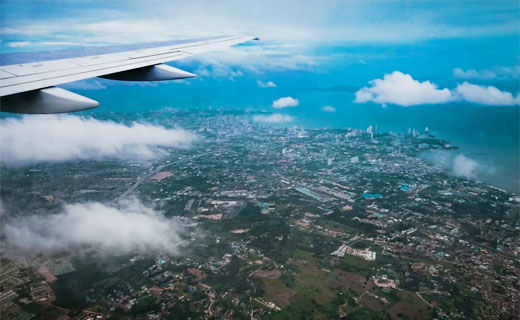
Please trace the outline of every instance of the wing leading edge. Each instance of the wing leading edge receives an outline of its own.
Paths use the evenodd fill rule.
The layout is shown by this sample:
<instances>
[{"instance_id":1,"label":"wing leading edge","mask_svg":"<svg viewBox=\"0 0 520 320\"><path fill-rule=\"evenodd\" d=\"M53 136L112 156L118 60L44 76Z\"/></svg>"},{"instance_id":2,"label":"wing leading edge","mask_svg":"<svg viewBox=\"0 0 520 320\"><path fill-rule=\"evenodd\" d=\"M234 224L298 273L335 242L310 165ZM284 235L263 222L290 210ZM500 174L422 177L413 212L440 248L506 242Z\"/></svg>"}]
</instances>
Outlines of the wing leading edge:
<instances>
[{"instance_id":1,"label":"wing leading edge","mask_svg":"<svg viewBox=\"0 0 520 320\"><path fill-rule=\"evenodd\" d=\"M220 49L259 38L244 36L237 37L223 37L135 50L57 60L0 66L0 107L0 111L20 113L57 113L78 111L98 107L98 102L62 89L52 90L57 85L94 77L101 77L114 80L133 81L156 81L189 78L197 75L164 64L162 63L185 58L208 51Z\"/></svg>"}]
</instances>

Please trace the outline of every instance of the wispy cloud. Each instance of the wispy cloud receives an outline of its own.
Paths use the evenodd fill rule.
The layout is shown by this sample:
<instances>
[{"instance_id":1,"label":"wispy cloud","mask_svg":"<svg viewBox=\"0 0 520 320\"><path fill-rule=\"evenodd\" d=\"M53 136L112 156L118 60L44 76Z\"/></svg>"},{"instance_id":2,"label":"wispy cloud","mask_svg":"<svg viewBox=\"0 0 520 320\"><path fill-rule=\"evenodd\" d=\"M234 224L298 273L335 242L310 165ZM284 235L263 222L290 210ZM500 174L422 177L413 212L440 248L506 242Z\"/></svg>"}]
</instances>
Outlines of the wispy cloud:
<instances>
[{"instance_id":1,"label":"wispy cloud","mask_svg":"<svg viewBox=\"0 0 520 320\"><path fill-rule=\"evenodd\" d=\"M505 79L518 79L520 76L520 66L497 66L492 68L480 70L470 69L466 71L460 68L453 69L453 73L454 77L462 79L480 79L484 80Z\"/></svg>"},{"instance_id":2,"label":"wispy cloud","mask_svg":"<svg viewBox=\"0 0 520 320\"><path fill-rule=\"evenodd\" d=\"M36 43L43 46L81 46L85 44L79 42L63 41L43 41Z\"/></svg>"},{"instance_id":3,"label":"wispy cloud","mask_svg":"<svg viewBox=\"0 0 520 320\"><path fill-rule=\"evenodd\" d=\"M272 107L275 108L280 109L288 107L294 107L299 105L299 100L291 97L289 96L285 97L283 97L273 101Z\"/></svg>"},{"instance_id":4,"label":"wispy cloud","mask_svg":"<svg viewBox=\"0 0 520 320\"><path fill-rule=\"evenodd\" d=\"M299 70L312 71L327 58L317 56L305 55L298 52L288 51L286 47L282 45L277 45L260 43L252 46L242 46L232 47L222 51L214 51L195 56L189 59L180 60L176 62L179 66L195 67L195 73L200 77L220 77L235 78L243 75L243 72L261 74L291 70Z\"/></svg>"},{"instance_id":5,"label":"wispy cloud","mask_svg":"<svg viewBox=\"0 0 520 320\"><path fill-rule=\"evenodd\" d=\"M5 237L7 250L13 252L18 256L22 254L41 253L50 254L65 251L88 249L92 249L104 254L140 253L145 254L162 252L172 254L178 253L178 248L183 230L183 224L177 218L166 218L163 214L144 205L139 201L134 199L118 204L110 205L94 202L66 204L58 214L29 214L14 218L6 218L2 233Z\"/></svg>"},{"instance_id":6,"label":"wispy cloud","mask_svg":"<svg viewBox=\"0 0 520 320\"><path fill-rule=\"evenodd\" d=\"M327 106L325 106L321 108L322 111L331 113L336 112L336 109L333 107L329 105Z\"/></svg>"},{"instance_id":7,"label":"wispy cloud","mask_svg":"<svg viewBox=\"0 0 520 320\"><path fill-rule=\"evenodd\" d=\"M271 88L276 87L276 84L274 82L270 81L265 82L265 83L260 80L258 80L257 83L258 87L263 88Z\"/></svg>"},{"instance_id":8,"label":"wispy cloud","mask_svg":"<svg viewBox=\"0 0 520 320\"><path fill-rule=\"evenodd\" d=\"M81 159L121 158L146 159L157 157L165 153L163 148L170 147L187 147L196 139L196 135L182 129L168 129L164 127L135 122L130 125L126 125L113 122L68 115L46 115L44 116L26 116L22 118L12 118L0 120L0 157L1 161L10 165L18 165L35 162L63 161Z\"/></svg>"},{"instance_id":9,"label":"wispy cloud","mask_svg":"<svg viewBox=\"0 0 520 320\"><path fill-rule=\"evenodd\" d=\"M520 103L520 97L518 93L515 98L511 93L502 91L492 86L486 86L476 85L465 82L458 85L455 89L451 90L446 88L440 90L435 83L428 81L421 82L414 79L408 74L404 74L398 71L394 71L393 73L384 75L383 79L377 79L370 81L370 86L363 88L356 92L355 103L375 102L384 105L388 103L403 106L407 106L427 104L436 104L459 101L488 105L515 105Z\"/></svg>"},{"instance_id":10,"label":"wispy cloud","mask_svg":"<svg viewBox=\"0 0 520 320\"><path fill-rule=\"evenodd\" d=\"M7 46L13 48L17 48L26 47L31 45L31 42L27 41L20 41L16 42L9 42L8 41Z\"/></svg>"},{"instance_id":11,"label":"wispy cloud","mask_svg":"<svg viewBox=\"0 0 520 320\"><path fill-rule=\"evenodd\" d=\"M283 114L275 113L276 114L266 115L257 115L253 116L253 121L257 122L277 124L282 123L292 122L294 119L292 116Z\"/></svg>"}]
</instances>

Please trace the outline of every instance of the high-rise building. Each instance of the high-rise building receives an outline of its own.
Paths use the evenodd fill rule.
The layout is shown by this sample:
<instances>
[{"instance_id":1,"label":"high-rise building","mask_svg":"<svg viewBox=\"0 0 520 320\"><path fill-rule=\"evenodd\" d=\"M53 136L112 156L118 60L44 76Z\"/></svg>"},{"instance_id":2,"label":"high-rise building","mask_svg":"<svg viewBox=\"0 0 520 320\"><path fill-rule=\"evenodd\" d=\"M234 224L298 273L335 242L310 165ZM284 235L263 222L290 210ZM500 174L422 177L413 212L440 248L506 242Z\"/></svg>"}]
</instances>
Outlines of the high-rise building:
<instances>
[{"instance_id":1,"label":"high-rise building","mask_svg":"<svg viewBox=\"0 0 520 320\"><path fill-rule=\"evenodd\" d=\"M366 133L370 135L371 139L373 139L373 126L371 125L367 128L366 132L368 132Z\"/></svg>"}]
</instances>

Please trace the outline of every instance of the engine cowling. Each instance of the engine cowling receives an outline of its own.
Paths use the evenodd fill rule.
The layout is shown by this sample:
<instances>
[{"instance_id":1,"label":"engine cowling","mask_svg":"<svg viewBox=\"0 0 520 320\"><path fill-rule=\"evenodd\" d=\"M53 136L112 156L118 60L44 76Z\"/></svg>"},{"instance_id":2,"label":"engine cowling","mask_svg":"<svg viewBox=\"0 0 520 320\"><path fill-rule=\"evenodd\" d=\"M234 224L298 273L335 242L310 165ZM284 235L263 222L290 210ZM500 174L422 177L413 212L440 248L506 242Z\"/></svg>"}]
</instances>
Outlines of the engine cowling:
<instances>
[{"instance_id":1,"label":"engine cowling","mask_svg":"<svg viewBox=\"0 0 520 320\"><path fill-rule=\"evenodd\" d=\"M30 91L4 96L0 98L0 111L4 112L17 113L40 114L47 114L73 112L91 109L99 106L99 102L58 87L51 87L38 90Z\"/></svg>"},{"instance_id":2,"label":"engine cowling","mask_svg":"<svg viewBox=\"0 0 520 320\"><path fill-rule=\"evenodd\" d=\"M183 70L164 64L159 64L157 65L149 66L111 74L101 76L101 78L124 81L161 81L181 79L196 77L196 75L192 73Z\"/></svg>"}]
</instances>

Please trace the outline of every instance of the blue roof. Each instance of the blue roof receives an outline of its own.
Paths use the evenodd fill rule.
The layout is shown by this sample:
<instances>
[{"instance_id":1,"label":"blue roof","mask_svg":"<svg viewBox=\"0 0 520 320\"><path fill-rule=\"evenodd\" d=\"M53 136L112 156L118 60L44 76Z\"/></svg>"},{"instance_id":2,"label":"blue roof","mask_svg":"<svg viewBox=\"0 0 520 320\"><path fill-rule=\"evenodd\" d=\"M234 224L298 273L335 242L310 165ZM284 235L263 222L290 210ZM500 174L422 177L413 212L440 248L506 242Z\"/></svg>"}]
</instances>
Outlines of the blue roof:
<instances>
[{"instance_id":1,"label":"blue roof","mask_svg":"<svg viewBox=\"0 0 520 320\"><path fill-rule=\"evenodd\" d=\"M382 197L382 194L380 193L366 193L362 195L364 199L377 198Z\"/></svg>"},{"instance_id":2,"label":"blue roof","mask_svg":"<svg viewBox=\"0 0 520 320\"><path fill-rule=\"evenodd\" d=\"M409 186L411 185L406 184L402 184L400 188L400 190L405 191L409 191L413 190L413 187Z\"/></svg>"}]
</instances>

